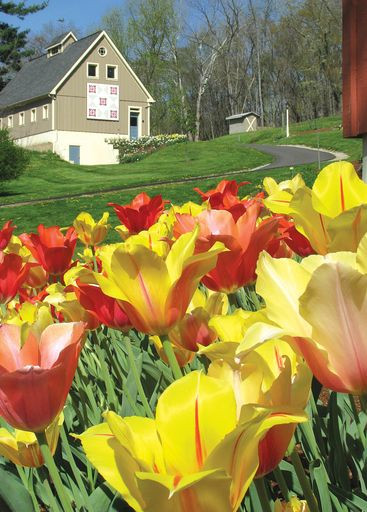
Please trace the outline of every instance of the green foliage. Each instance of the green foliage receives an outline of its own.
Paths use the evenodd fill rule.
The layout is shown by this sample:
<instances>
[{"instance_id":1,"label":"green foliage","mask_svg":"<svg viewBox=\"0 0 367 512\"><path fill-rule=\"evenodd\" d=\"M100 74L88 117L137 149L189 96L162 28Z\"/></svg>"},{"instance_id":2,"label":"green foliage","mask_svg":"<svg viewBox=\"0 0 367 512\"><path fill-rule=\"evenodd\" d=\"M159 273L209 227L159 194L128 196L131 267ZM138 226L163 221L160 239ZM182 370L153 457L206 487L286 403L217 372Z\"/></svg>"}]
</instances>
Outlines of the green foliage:
<instances>
[{"instance_id":1,"label":"green foliage","mask_svg":"<svg viewBox=\"0 0 367 512\"><path fill-rule=\"evenodd\" d=\"M160 148L173 145L187 141L187 137L185 135L175 134L166 135L163 134L155 136L146 136L131 140L124 138L110 139L106 142L112 144L114 149L118 149L119 153L119 162L124 163L135 162L140 160L149 154Z\"/></svg>"},{"instance_id":2,"label":"green foliage","mask_svg":"<svg viewBox=\"0 0 367 512\"><path fill-rule=\"evenodd\" d=\"M0 132L0 182L17 179L21 175L28 165L30 155L26 150L16 145L9 135L8 131L3 128Z\"/></svg>"},{"instance_id":3,"label":"green foliage","mask_svg":"<svg viewBox=\"0 0 367 512\"><path fill-rule=\"evenodd\" d=\"M0 90L5 86L9 78L9 74L20 69L23 59L32 55L32 51L25 48L27 41L27 35L29 30L22 31L6 22L2 21L0 23ZM17 16L18 18L22 19L27 15L38 11L46 7L47 1L40 4L33 4L26 7L24 2L17 3L10 1L4 2L0 0L0 13Z\"/></svg>"}]
</instances>

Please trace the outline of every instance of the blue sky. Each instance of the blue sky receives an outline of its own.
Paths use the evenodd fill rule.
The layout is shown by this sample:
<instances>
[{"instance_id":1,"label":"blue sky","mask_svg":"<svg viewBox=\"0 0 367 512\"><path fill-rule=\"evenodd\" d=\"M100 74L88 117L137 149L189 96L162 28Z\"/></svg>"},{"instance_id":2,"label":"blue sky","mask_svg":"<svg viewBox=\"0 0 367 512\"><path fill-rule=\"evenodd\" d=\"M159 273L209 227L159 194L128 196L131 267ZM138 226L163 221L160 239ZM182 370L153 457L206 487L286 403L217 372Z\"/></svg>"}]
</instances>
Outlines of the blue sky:
<instances>
[{"instance_id":1,"label":"blue sky","mask_svg":"<svg viewBox=\"0 0 367 512\"><path fill-rule=\"evenodd\" d=\"M66 23L71 22L85 34L93 30L100 20L103 15L112 7L119 7L123 5L123 1L115 0L49 0L49 4L45 9L34 14L27 15L23 21L14 16L3 16L11 24L26 29L31 29L32 32L37 32L41 30L43 25L49 22L57 23L57 19L64 19ZM41 2L41 0L26 0L26 5Z\"/></svg>"}]
</instances>

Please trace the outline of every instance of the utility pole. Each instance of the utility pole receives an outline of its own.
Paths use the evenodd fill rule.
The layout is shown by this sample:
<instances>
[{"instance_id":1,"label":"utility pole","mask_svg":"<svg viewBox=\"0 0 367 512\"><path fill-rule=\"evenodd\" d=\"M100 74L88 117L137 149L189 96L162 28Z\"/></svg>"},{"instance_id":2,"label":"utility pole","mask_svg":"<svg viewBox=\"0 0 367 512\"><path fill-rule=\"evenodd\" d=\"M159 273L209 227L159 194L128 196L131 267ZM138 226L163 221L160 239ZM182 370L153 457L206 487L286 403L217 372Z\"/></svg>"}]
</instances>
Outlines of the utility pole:
<instances>
[{"instance_id":1,"label":"utility pole","mask_svg":"<svg viewBox=\"0 0 367 512\"><path fill-rule=\"evenodd\" d=\"M366 37L367 15L367 4L366 0L343 0L343 117L343 131L344 137L358 137L363 139L362 150L363 157L362 164L362 178L367 183L367 73L367 52Z\"/></svg>"}]
</instances>

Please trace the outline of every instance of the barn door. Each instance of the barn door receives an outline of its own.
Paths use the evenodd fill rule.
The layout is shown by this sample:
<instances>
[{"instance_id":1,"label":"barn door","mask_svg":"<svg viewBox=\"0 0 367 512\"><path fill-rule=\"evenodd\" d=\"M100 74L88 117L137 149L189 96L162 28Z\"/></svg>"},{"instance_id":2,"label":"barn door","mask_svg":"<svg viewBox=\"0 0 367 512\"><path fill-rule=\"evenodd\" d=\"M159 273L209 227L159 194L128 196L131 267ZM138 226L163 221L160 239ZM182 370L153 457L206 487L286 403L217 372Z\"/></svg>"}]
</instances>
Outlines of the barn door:
<instances>
[{"instance_id":1,"label":"barn door","mask_svg":"<svg viewBox=\"0 0 367 512\"><path fill-rule=\"evenodd\" d=\"M69 148L69 161L74 163L75 164L80 164L80 146L70 145Z\"/></svg>"}]
</instances>

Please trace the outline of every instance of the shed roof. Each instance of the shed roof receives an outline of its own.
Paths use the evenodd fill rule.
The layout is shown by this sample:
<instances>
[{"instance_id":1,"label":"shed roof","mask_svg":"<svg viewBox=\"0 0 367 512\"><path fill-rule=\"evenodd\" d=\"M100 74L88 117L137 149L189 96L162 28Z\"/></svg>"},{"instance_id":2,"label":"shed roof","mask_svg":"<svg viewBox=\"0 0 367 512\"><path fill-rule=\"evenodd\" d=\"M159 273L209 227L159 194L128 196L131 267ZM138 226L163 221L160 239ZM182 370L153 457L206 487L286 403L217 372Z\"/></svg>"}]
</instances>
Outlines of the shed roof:
<instances>
[{"instance_id":1,"label":"shed roof","mask_svg":"<svg viewBox=\"0 0 367 512\"><path fill-rule=\"evenodd\" d=\"M255 112L251 111L249 112L248 112L232 115L225 118L227 120L231 120L238 119L250 116L251 115L253 115L257 117L261 117Z\"/></svg>"},{"instance_id":2,"label":"shed roof","mask_svg":"<svg viewBox=\"0 0 367 512\"><path fill-rule=\"evenodd\" d=\"M49 58L45 54L27 62L9 83L5 87L0 93L0 110L16 104L26 102L36 98L47 96L62 79L79 58L83 55L93 42L98 38L102 31L99 31L81 39L66 47L63 52Z\"/></svg>"}]
</instances>

